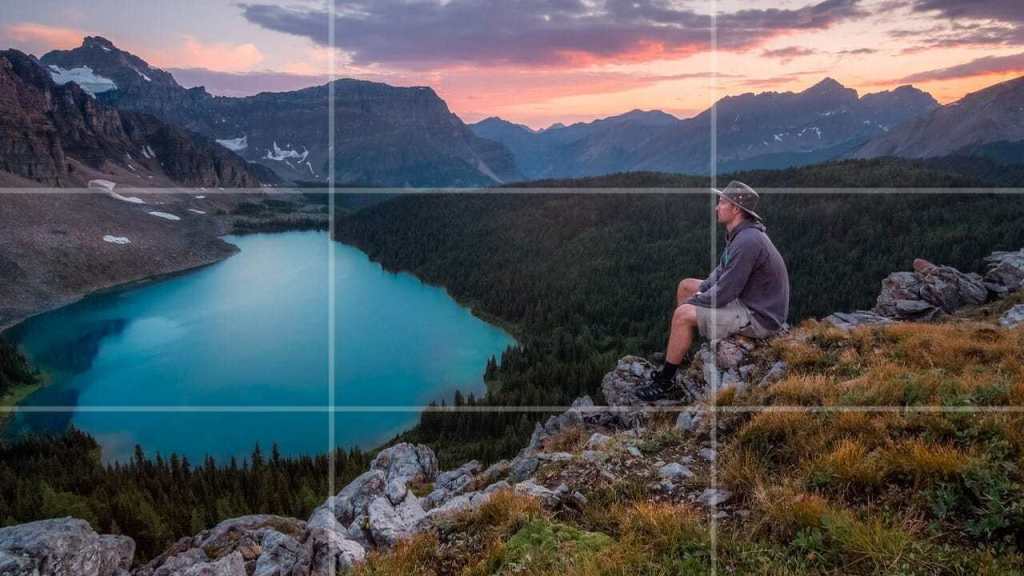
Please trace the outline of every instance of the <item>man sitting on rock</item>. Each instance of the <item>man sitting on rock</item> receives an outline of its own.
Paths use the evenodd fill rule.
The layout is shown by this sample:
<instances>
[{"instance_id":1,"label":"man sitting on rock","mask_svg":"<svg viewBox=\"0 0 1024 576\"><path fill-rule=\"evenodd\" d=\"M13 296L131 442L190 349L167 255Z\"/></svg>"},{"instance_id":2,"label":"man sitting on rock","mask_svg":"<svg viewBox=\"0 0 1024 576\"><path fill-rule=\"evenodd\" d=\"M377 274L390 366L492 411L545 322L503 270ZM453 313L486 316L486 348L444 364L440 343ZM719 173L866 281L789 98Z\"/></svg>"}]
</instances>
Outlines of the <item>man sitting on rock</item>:
<instances>
[{"instance_id":1,"label":"man sitting on rock","mask_svg":"<svg viewBox=\"0 0 1024 576\"><path fill-rule=\"evenodd\" d=\"M697 327L701 335L714 342L733 334L739 334L757 339L766 338L781 329L787 318L789 302L789 281L785 262L767 235L761 217L754 211L760 198L755 190L739 181L731 181L724 190L711 189L719 196L715 210L718 222L726 228L726 244L721 254L720 262L707 279L685 278L678 284L677 305L673 315L664 365L651 382L637 389L637 397L646 401L657 400L669 394L677 371L693 341L693 329Z\"/></svg>"}]
</instances>

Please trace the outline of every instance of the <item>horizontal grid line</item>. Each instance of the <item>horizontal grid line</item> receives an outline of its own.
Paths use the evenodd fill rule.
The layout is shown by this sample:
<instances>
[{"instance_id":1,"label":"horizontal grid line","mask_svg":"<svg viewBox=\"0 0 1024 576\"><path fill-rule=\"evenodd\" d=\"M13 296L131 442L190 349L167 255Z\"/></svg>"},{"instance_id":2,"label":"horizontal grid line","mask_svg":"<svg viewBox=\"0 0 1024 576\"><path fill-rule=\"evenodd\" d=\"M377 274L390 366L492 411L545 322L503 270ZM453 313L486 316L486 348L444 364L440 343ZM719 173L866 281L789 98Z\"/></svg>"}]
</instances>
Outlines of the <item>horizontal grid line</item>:
<instances>
[{"instance_id":1,"label":"horizontal grid line","mask_svg":"<svg viewBox=\"0 0 1024 576\"><path fill-rule=\"evenodd\" d=\"M298 189L248 188L216 190L149 188L126 188L119 188L117 193L167 195L189 194L206 196L256 194L291 194L386 195L509 194L577 194L581 193L610 195L617 194L635 195L650 194L710 194L710 187L649 187L639 188L623 187L483 188L363 188L341 189L315 188ZM1024 188L1018 187L932 188L836 188L832 187L808 188L780 188L765 187L757 189L760 195L790 194L937 194L1024 194ZM0 194L50 194L67 195L84 194L109 196L110 192L106 190L85 188L0 188ZM146 207L145 203L136 205Z\"/></svg>"},{"instance_id":2,"label":"horizontal grid line","mask_svg":"<svg viewBox=\"0 0 1024 576\"><path fill-rule=\"evenodd\" d=\"M730 406L600 406L576 407L564 405L506 406L364 405L307 405L205 405L185 406L163 405L95 405L89 406L40 405L36 406L1 406L0 412L22 412L31 413L64 412L192 412L220 413L271 412L290 413L349 412L383 413L400 412L454 413L550 413L570 411L599 414L610 413L746 413L779 412L832 413L855 412L878 413L995 413L1024 414L1024 406L947 406L931 405L909 406Z\"/></svg>"}]
</instances>

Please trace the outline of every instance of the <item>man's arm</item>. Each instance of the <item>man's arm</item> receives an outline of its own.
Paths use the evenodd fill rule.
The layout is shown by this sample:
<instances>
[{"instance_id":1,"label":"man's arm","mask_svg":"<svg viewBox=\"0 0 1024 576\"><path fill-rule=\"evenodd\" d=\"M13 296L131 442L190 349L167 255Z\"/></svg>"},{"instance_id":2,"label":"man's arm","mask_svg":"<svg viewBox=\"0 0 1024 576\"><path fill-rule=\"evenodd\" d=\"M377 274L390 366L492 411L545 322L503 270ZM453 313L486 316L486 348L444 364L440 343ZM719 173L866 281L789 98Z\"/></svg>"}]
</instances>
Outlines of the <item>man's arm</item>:
<instances>
[{"instance_id":1,"label":"man's arm","mask_svg":"<svg viewBox=\"0 0 1024 576\"><path fill-rule=\"evenodd\" d=\"M688 300L687 303L707 308L714 307L722 307L728 304L739 296L746 284L759 255L761 246L750 233L738 236L731 244L729 248L730 252L727 264L716 269L715 281L706 288L703 282L700 291ZM710 275L708 280L712 279Z\"/></svg>"},{"instance_id":2,"label":"man's arm","mask_svg":"<svg viewBox=\"0 0 1024 576\"><path fill-rule=\"evenodd\" d=\"M717 280L720 273L721 266L720 264L714 268L707 278L702 281L699 287L698 292L707 292L714 284Z\"/></svg>"}]
</instances>

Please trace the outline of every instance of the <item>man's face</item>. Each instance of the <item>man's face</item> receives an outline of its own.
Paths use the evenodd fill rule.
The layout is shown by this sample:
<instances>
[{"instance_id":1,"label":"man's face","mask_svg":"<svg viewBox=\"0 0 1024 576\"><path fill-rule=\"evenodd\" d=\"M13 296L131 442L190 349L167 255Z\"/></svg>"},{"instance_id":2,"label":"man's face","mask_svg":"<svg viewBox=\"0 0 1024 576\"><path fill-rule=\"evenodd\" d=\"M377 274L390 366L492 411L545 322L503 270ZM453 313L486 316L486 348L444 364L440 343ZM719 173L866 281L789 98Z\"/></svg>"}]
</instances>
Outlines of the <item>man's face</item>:
<instances>
[{"instance_id":1,"label":"man's face","mask_svg":"<svg viewBox=\"0 0 1024 576\"><path fill-rule=\"evenodd\" d=\"M715 210L718 223L726 224L730 222L738 216L739 210L734 204L719 196Z\"/></svg>"}]
</instances>

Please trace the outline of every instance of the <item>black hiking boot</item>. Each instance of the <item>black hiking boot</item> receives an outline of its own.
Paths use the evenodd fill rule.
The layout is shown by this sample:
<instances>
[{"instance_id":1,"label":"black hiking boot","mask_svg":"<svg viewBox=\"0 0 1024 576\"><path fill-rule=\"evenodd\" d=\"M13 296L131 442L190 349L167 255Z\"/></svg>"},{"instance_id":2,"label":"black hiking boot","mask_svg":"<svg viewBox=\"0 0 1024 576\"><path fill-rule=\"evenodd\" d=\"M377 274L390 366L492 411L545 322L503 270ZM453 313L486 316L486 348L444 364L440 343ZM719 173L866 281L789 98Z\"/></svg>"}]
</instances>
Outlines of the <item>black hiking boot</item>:
<instances>
[{"instance_id":1,"label":"black hiking boot","mask_svg":"<svg viewBox=\"0 0 1024 576\"><path fill-rule=\"evenodd\" d=\"M637 388L635 392L636 397L641 400L647 402L651 402L668 398L677 398L681 397L678 388L673 379L662 378L660 373L655 373L651 382Z\"/></svg>"}]
</instances>

